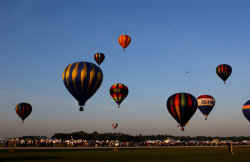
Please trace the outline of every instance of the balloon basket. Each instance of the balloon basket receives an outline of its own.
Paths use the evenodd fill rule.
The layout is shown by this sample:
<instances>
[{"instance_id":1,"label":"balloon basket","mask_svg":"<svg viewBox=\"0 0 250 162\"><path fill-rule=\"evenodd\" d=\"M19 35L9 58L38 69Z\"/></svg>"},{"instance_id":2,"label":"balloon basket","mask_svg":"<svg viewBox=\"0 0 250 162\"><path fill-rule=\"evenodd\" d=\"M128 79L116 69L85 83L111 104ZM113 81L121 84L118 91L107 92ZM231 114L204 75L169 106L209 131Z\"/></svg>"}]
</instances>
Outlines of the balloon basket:
<instances>
[{"instance_id":1,"label":"balloon basket","mask_svg":"<svg viewBox=\"0 0 250 162\"><path fill-rule=\"evenodd\" d=\"M184 131L184 127L183 127L179 125L178 124L178 128L182 131Z\"/></svg>"},{"instance_id":2,"label":"balloon basket","mask_svg":"<svg viewBox=\"0 0 250 162\"><path fill-rule=\"evenodd\" d=\"M80 106L79 111L84 111L84 109L85 108L81 107Z\"/></svg>"}]
</instances>

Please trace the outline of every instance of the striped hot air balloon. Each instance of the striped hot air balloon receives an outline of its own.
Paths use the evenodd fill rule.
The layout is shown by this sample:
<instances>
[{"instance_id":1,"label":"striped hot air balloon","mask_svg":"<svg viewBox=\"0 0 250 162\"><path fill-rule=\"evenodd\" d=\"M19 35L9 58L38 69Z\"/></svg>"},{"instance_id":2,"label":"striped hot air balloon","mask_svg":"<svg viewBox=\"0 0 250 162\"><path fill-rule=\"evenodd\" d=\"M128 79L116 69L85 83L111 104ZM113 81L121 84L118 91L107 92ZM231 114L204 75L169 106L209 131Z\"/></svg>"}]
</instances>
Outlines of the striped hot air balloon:
<instances>
[{"instance_id":1,"label":"striped hot air balloon","mask_svg":"<svg viewBox=\"0 0 250 162\"><path fill-rule=\"evenodd\" d=\"M70 64L66 67L63 73L62 77L65 86L72 96L77 100L80 107L80 111L83 111L83 107L88 99L92 97L101 85L103 79L103 75L102 71L99 67L92 63L86 62L75 62L77 63Z\"/></svg>"},{"instance_id":2,"label":"striped hot air balloon","mask_svg":"<svg viewBox=\"0 0 250 162\"><path fill-rule=\"evenodd\" d=\"M215 104L215 100L212 96L208 95L202 95L198 97L197 100L198 104L198 108L205 117L205 120L207 120L209 114L212 110Z\"/></svg>"},{"instance_id":3,"label":"striped hot air balloon","mask_svg":"<svg viewBox=\"0 0 250 162\"><path fill-rule=\"evenodd\" d=\"M120 45L123 49L125 52L125 48L129 47L128 46L131 42L131 37L127 35L120 35L118 39L118 41Z\"/></svg>"},{"instance_id":4,"label":"striped hot air balloon","mask_svg":"<svg viewBox=\"0 0 250 162\"><path fill-rule=\"evenodd\" d=\"M104 60L105 59L105 55L102 53L95 53L94 56L94 58L97 64L100 65L101 65L101 64Z\"/></svg>"},{"instance_id":5,"label":"striped hot air balloon","mask_svg":"<svg viewBox=\"0 0 250 162\"><path fill-rule=\"evenodd\" d=\"M217 66L216 71L217 74L224 82L225 85L227 79L228 79L232 72L232 67L230 65L226 64L222 64Z\"/></svg>"},{"instance_id":6,"label":"striped hot air balloon","mask_svg":"<svg viewBox=\"0 0 250 162\"><path fill-rule=\"evenodd\" d=\"M128 87L125 85L121 83L115 83L117 84L113 84L110 88L110 94L111 96L117 104L119 109L120 105L125 98L127 97L128 93Z\"/></svg>"},{"instance_id":7,"label":"striped hot air balloon","mask_svg":"<svg viewBox=\"0 0 250 162\"><path fill-rule=\"evenodd\" d=\"M174 119L179 123L179 126L183 131L185 126L197 110L197 102L196 98L192 95L187 93L176 93L168 98L167 103L166 105L169 112Z\"/></svg>"},{"instance_id":8,"label":"striped hot air balloon","mask_svg":"<svg viewBox=\"0 0 250 162\"><path fill-rule=\"evenodd\" d=\"M242 108L242 111L247 120L250 122L250 100L246 101L248 102L245 102Z\"/></svg>"},{"instance_id":9,"label":"striped hot air balloon","mask_svg":"<svg viewBox=\"0 0 250 162\"><path fill-rule=\"evenodd\" d=\"M28 103L20 103L16 105L15 110L17 114L22 120L24 122L25 119L31 114L32 110L32 106Z\"/></svg>"}]
</instances>

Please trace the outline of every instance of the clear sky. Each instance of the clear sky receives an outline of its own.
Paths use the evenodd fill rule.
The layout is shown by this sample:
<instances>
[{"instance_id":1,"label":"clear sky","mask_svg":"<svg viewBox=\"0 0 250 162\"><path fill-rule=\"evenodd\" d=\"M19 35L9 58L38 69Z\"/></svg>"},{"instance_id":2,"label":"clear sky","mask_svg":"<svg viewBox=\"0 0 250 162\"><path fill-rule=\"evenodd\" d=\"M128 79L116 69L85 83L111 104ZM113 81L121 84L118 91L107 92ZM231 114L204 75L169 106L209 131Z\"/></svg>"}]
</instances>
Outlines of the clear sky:
<instances>
[{"instance_id":1,"label":"clear sky","mask_svg":"<svg viewBox=\"0 0 250 162\"><path fill-rule=\"evenodd\" d=\"M15 0L11 1L0 1L0 99L0 137L31 135L52 135L56 132L69 132L82 130L87 131L109 132L113 131L111 125L114 120L120 124L115 132L121 132L133 134L151 134L166 133L174 135L209 136L250 136L249 123L244 117L241 110L242 104L250 98L250 72L249 68L250 52L250 2L246 0L237 1L227 0L178 0L174 1L166 0L147 0L143 1L129 0L125 1L117 0L102 1L94 0L75 1L61 0ZM104 74L104 80L99 90L86 104L84 112L79 112L77 103L64 86L62 79L62 72L68 64L78 61L87 61L94 62L92 55L97 52L105 52L106 58L101 66ZM197 97L202 94L208 94L214 96L217 103L206 122L198 109L184 132L179 131L176 121L171 117L166 108L166 101L169 96L178 92L188 92ZM121 81L129 87L129 94L119 110L115 109L116 105L109 95L109 87L113 84ZM15 106L20 102L28 102L32 104L33 111L23 124L14 111ZM225 86L217 76L215 70L217 65L224 63L231 64L233 71ZM132 37L132 41L124 54L117 40L121 33L128 34Z\"/></svg>"}]
</instances>

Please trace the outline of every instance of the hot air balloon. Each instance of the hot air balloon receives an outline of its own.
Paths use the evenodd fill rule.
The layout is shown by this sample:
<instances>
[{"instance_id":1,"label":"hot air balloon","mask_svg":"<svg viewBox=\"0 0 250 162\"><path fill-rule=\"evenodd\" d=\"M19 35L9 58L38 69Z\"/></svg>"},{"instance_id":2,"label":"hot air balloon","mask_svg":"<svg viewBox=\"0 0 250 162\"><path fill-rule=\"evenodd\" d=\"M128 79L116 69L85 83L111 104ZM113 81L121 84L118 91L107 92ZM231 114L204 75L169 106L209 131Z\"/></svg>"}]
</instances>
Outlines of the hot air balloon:
<instances>
[{"instance_id":1,"label":"hot air balloon","mask_svg":"<svg viewBox=\"0 0 250 162\"><path fill-rule=\"evenodd\" d=\"M208 95L202 95L198 97L197 100L198 104L198 108L205 117L205 120L207 120L209 114L213 108L215 104L215 100L212 96Z\"/></svg>"},{"instance_id":2,"label":"hot air balloon","mask_svg":"<svg viewBox=\"0 0 250 162\"><path fill-rule=\"evenodd\" d=\"M166 105L168 110L171 115L179 124L179 126L178 126L183 132L185 126L197 110L197 102L196 98L192 95L187 93L177 93L175 94L174 94L168 98L167 103Z\"/></svg>"},{"instance_id":3,"label":"hot air balloon","mask_svg":"<svg viewBox=\"0 0 250 162\"><path fill-rule=\"evenodd\" d=\"M242 111L247 120L250 122L250 100L249 100L246 102L245 103L242 108Z\"/></svg>"},{"instance_id":4,"label":"hot air balloon","mask_svg":"<svg viewBox=\"0 0 250 162\"><path fill-rule=\"evenodd\" d=\"M118 127L118 123L112 123L112 128L115 129Z\"/></svg>"},{"instance_id":5,"label":"hot air balloon","mask_svg":"<svg viewBox=\"0 0 250 162\"><path fill-rule=\"evenodd\" d=\"M118 109L120 106L120 105L125 98L127 97L128 93L128 87L125 85L121 83L115 83L117 84L113 84L110 88L110 94L111 96L118 105Z\"/></svg>"},{"instance_id":6,"label":"hot air balloon","mask_svg":"<svg viewBox=\"0 0 250 162\"><path fill-rule=\"evenodd\" d=\"M125 51L125 47L126 49L127 47L131 42L131 37L127 35L120 35L118 39L119 44L120 44L124 51Z\"/></svg>"},{"instance_id":7,"label":"hot air balloon","mask_svg":"<svg viewBox=\"0 0 250 162\"><path fill-rule=\"evenodd\" d=\"M65 86L72 96L77 100L80 107L79 111L83 111L83 107L88 99L92 97L101 85L103 79L103 75L102 71L99 67L92 63L86 62L76 62L68 65L65 69L62 75L62 77Z\"/></svg>"},{"instance_id":8,"label":"hot air balloon","mask_svg":"<svg viewBox=\"0 0 250 162\"><path fill-rule=\"evenodd\" d=\"M25 119L31 114L32 110L32 106L28 103L20 103L18 104L17 104L15 109L17 114L22 120L24 122Z\"/></svg>"},{"instance_id":9,"label":"hot air balloon","mask_svg":"<svg viewBox=\"0 0 250 162\"><path fill-rule=\"evenodd\" d=\"M94 58L97 64L100 65L101 65L101 64L104 60L105 59L105 55L102 53L95 53L94 56Z\"/></svg>"},{"instance_id":10,"label":"hot air balloon","mask_svg":"<svg viewBox=\"0 0 250 162\"><path fill-rule=\"evenodd\" d=\"M224 82L225 85L227 79L228 79L232 72L232 67L230 65L226 64L222 64L217 66L216 71L217 74Z\"/></svg>"}]
</instances>

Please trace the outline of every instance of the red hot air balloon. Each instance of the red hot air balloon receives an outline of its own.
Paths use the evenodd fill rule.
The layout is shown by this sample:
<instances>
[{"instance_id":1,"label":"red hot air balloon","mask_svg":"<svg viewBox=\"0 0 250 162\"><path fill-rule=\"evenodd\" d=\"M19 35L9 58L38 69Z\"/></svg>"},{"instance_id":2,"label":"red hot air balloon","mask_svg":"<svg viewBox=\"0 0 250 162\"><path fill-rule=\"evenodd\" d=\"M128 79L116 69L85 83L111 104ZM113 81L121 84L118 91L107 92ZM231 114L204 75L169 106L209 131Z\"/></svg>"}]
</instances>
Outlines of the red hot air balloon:
<instances>
[{"instance_id":1,"label":"red hot air balloon","mask_svg":"<svg viewBox=\"0 0 250 162\"><path fill-rule=\"evenodd\" d=\"M125 85L121 83L115 83L117 84L113 84L110 88L110 94L111 96L118 105L118 109L120 106L120 105L125 98L127 97L128 93L128 87Z\"/></svg>"},{"instance_id":2,"label":"red hot air balloon","mask_svg":"<svg viewBox=\"0 0 250 162\"><path fill-rule=\"evenodd\" d=\"M227 79L228 79L232 72L232 67L230 65L226 64L222 64L217 66L216 71L217 74L224 82L225 85Z\"/></svg>"},{"instance_id":3,"label":"red hot air balloon","mask_svg":"<svg viewBox=\"0 0 250 162\"><path fill-rule=\"evenodd\" d=\"M120 45L123 49L125 52L125 48L129 47L128 46L131 42L131 37L127 35L120 35L118 39L118 41Z\"/></svg>"},{"instance_id":4,"label":"red hot air balloon","mask_svg":"<svg viewBox=\"0 0 250 162\"><path fill-rule=\"evenodd\" d=\"M184 131L184 128L185 126L197 110L197 102L196 98L192 95L187 93L176 93L168 98L167 103L166 105L168 110L171 115L179 124L179 128Z\"/></svg>"},{"instance_id":5,"label":"red hot air balloon","mask_svg":"<svg viewBox=\"0 0 250 162\"><path fill-rule=\"evenodd\" d=\"M105 55L102 53L95 53L94 56L94 58L97 64L100 65L101 65L101 64L104 60L105 59Z\"/></svg>"},{"instance_id":6,"label":"red hot air balloon","mask_svg":"<svg viewBox=\"0 0 250 162\"><path fill-rule=\"evenodd\" d=\"M118 127L118 123L112 123L112 128L115 129Z\"/></svg>"},{"instance_id":7,"label":"red hot air balloon","mask_svg":"<svg viewBox=\"0 0 250 162\"><path fill-rule=\"evenodd\" d=\"M32 110L32 106L28 103L19 103L18 106L17 104L15 109L17 114L22 120L24 122L25 119L31 114Z\"/></svg>"}]
</instances>

